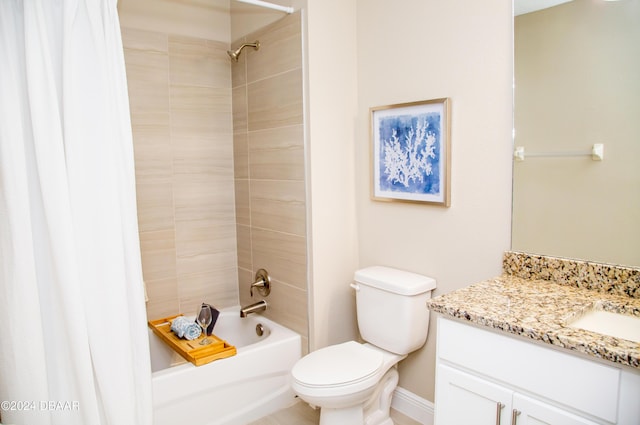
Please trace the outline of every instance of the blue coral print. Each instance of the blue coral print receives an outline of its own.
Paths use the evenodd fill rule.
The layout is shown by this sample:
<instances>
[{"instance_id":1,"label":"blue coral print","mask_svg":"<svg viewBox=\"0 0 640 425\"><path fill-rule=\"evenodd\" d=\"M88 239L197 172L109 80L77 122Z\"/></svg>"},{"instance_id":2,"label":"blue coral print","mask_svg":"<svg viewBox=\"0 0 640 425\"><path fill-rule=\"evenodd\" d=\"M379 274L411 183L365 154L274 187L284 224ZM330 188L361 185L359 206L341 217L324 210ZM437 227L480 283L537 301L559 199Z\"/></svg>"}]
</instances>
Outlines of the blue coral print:
<instances>
[{"instance_id":1,"label":"blue coral print","mask_svg":"<svg viewBox=\"0 0 640 425\"><path fill-rule=\"evenodd\" d=\"M400 115L384 117L379 120L379 183L381 191L387 191L417 194L431 194L436 195L440 193L440 187L441 127L441 114L436 111L417 115Z\"/></svg>"}]
</instances>

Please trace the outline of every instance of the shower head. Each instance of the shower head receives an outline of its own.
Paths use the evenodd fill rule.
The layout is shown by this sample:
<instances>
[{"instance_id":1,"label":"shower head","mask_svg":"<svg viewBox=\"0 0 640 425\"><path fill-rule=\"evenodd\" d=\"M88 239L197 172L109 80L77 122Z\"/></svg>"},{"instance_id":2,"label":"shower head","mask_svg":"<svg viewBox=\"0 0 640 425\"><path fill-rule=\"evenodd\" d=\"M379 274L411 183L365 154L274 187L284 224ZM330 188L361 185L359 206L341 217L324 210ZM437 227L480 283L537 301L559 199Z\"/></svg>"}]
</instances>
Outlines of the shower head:
<instances>
[{"instance_id":1,"label":"shower head","mask_svg":"<svg viewBox=\"0 0 640 425\"><path fill-rule=\"evenodd\" d=\"M241 51L246 47L252 47L256 50L259 50L260 46L260 43L257 39L255 42L251 43L245 43L243 44L238 48L232 51L232 50L227 51L227 52L230 57L234 62L238 62Z\"/></svg>"}]
</instances>

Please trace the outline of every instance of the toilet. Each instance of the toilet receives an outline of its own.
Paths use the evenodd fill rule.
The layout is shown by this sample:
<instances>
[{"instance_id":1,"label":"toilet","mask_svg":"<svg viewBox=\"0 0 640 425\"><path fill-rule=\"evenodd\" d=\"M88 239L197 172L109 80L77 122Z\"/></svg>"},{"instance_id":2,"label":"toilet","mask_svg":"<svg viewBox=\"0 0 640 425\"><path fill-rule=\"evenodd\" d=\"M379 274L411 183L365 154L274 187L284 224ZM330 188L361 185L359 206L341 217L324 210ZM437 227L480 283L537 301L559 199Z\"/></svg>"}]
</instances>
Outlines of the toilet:
<instances>
[{"instance_id":1,"label":"toilet","mask_svg":"<svg viewBox=\"0 0 640 425\"><path fill-rule=\"evenodd\" d=\"M320 425L394 425L389 416L392 395L398 383L397 364L409 354L423 346L428 335L429 313L426 303L437 283L432 278L409 272L382 266L374 266L359 270L355 273L353 287L356 292L356 304L358 328L365 343L351 341L326 347L310 353L299 360L294 366L291 373L293 391L303 400L312 405L320 408Z\"/></svg>"}]
</instances>

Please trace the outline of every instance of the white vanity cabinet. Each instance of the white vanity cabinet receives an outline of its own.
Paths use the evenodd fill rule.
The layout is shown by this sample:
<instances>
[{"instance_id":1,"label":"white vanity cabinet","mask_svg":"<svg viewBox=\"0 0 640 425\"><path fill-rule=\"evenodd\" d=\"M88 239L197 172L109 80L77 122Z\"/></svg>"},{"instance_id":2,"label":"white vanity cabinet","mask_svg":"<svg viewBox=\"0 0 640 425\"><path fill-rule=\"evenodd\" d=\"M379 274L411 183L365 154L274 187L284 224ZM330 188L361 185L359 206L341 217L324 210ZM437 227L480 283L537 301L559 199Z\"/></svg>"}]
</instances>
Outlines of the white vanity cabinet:
<instances>
[{"instance_id":1,"label":"white vanity cabinet","mask_svg":"<svg viewBox=\"0 0 640 425\"><path fill-rule=\"evenodd\" d=\"M474 424L481 425L510 424L525 425L542 424L575 425L594 425L598 423L580 417L538 400L516 392L504 386L498 385L491 382L446 365L438 365L437 389L438 393L436 415L436 424Z\"/></svg>"},{"instance_id":2,"label":"white vanity cabinet","mask_svg":"<svg viewBox=\"0 0 640 425\"><path fill-rule=\"evenodd\" d=\"M438 317L436 376L435 425L456 425L461 424L486 425L537 425L541 424L562 425L586 425L605 424L640 425L640 374L566 353L524 340L445 318Z\"/></svg>"}]
</instances>

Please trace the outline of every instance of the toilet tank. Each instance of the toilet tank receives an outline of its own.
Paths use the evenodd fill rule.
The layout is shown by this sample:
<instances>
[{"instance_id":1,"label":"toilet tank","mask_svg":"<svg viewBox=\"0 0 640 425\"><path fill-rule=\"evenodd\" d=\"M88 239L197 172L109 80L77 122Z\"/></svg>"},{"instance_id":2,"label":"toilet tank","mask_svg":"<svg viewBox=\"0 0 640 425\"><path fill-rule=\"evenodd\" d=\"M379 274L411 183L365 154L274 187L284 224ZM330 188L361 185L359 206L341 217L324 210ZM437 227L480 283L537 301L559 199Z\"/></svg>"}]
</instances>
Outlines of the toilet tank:
<instances>
[{"instance_id":1,"label":"toilet tank","mask_svg":"<svg viewBox=\"0 0 640 425\"><path fill-rule=\"evenodd\" d=\"M366 341L385 350L401 355L405 355L423 346L427 338L429 319L429 311L426 305L426 300L431 298L431 292L436 286L436 282L433 278L409 272L382 266L375 266L358 270L355 274L356 303L358 327L362 338Z\"/></svg>"}]
</instances>

